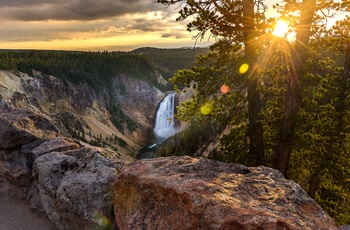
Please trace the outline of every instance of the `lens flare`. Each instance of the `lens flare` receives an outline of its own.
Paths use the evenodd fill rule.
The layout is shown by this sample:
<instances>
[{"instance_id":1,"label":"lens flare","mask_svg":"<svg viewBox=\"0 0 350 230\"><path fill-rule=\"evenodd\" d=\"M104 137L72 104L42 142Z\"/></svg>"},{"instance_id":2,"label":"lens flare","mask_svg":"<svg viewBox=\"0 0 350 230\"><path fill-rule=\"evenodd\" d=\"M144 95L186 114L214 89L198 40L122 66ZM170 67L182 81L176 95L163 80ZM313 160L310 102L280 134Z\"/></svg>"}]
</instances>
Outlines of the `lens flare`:
<instances>
[{"instance_id":1,"label":"lens flare","mask_svg":"<svg viewBox=\"0 0 350 230\"><path fill-rule=\"evenodd\" d=\"M228 85L224 84L220 87L220 91L223 95L224 94L228 93L230 89Z\"/></svg>"},{"instance_id":2,"label":"lens flare","mask_svg":"<svg viewBox=\"0 0 350 230\"><path fill-rule=\"evenodd\" d=\"M242 64L239 69L239 73L243 74L247 72L249 68L249 65L247 64Z\"/></svg>"},{"instance_id":3,"label":"lens flare","mask_svg":"<svg viewBox=\"0 0 350 230\"><path fill-rule=\"evenodd\" d=\"M209 115L211 112L213 108L213 104L212 102L208 102L206 103L200 108L200 112L204 115Z\"/></svg>"},{"instance_id":4,"label":"lens flare","mask_svg":"<svg viewBox=\"0 0 350 230\"><path fill-rule=\"evenodd\" d=\"M94 222L98 224L101 228L102 229L112 229L113 227L113 225L109 219L105 216L97 211L93 214L92 218Z\"/></svg>"}]
</instances>

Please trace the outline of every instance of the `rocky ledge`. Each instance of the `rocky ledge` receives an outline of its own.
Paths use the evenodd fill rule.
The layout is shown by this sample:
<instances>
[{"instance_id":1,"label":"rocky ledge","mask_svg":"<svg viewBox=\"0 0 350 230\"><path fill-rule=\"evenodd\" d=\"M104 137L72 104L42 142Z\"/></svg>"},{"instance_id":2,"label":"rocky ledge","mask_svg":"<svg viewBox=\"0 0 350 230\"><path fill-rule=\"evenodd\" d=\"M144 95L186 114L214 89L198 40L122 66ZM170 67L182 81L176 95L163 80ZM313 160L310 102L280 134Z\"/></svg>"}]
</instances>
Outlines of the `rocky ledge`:
<instances>
[{"instance_id":1,"label":"rocky ledge","mask_svg":"<svg viewBox=\"0 0 350 230\"><path fill-rule=\"evenodd\" d=\"M0 114L0 192L14 194L27 200L33 209L41 211L60 229L215 229L338 229L330 218L302 189L298 184L284 178L278 171L265 167L256 167L252 168L236 164L229 164L211 160L186 157L172 157L130 162L128 158L108 149L78 146L72 139L60 137L58 131L49 121L39 114L29 110L11 109L1 109Z\"/></svg>"},{"instance_id":2,"label":"rocky ledge","mask_svg":"<svg viewBox=\"0 0 350 230\"><path fill-rule=\"evenodd\" d=\"M331 219L306 193L299 185L292 181L284 178L282 174L275 170L265 167L247 167L237 164L229 164L206 159L197 159L189 157L170 157L151 160L143 160L126 165L117 179L114 210L119 229L168 229L168 225L173 229L291 229L322 229L326 230L337 229L333 224Z\"/></svg>"}]
</instances>

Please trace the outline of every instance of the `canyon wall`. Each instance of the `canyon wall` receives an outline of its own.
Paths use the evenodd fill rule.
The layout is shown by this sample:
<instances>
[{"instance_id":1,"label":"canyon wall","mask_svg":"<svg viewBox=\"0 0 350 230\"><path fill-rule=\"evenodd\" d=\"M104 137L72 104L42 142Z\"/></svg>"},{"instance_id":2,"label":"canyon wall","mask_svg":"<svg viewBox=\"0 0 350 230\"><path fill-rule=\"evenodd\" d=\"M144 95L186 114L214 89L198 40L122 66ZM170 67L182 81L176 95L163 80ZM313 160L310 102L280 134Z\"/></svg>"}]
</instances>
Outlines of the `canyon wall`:
<instances>
[{"instance_id":1,"label":"canyon wall","mask_svg":"<svg viewBox=\"0 0 350 230\"><path fill-rule=\"evenodd\" d=\"M155 113L158 104L165 95L161 91L143 81L124 75L114 77L110 83L111 87L100 92L97 92L83 82L78 85L72 83L50 75L46 75L38 71L33 71L33 77L26 74L15 71L0 71L0 99L3 105L15 108L30 108L36 110L52 122L60 131L61 135L75 138L83 142L94 144L99 143L112 147L120 152L129 153L134 156L141 147L147 144L152 134Z\"/></svg>"}]
</instances>

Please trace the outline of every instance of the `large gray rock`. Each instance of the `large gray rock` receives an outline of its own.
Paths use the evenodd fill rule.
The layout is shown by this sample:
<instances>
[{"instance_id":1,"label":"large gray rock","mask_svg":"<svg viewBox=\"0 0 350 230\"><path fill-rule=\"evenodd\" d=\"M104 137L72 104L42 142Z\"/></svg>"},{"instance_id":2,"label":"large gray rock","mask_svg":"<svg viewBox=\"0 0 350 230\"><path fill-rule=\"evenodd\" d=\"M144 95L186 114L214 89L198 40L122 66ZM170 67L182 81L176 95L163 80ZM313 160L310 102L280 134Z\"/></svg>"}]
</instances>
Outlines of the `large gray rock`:
<instances>
[{"instance_id":1,"label":"large gray rock","mask_svg":"<svg viewBox=\"0 0 350 230\"><path fill-rule=\"evenodd\" d=\"M21 187L26 187L30 185L32 178L32 172L30 167L30 163L26 155L24 155L17 149L12 149L8 150L0 150L0 175L7 180L10 184L15 185Z\"/></svg>"},{"instance_id":2,"label":"large gray rock","mask_svg":"<svg viewBox=\"0 0 350 230\"><path fill-rule=\"evenodd\" d=\"M33 162L37 157L53 151L61 151L74 150L80 147L72 140L68 138L58 137L47 141L44 139L38 139L30 143L23 145L20 147L8 149L0 150L0 175L7 181L8 192L10 190L14 191L15 187L24 189L24 192L32 183L33 178L32 175L32 168ZM17 194L24 193L22 190L16 192ZM5 186L5 180L1 183ZM9 186L13 186L12 188L8 187Z\"/></svg>"},{"instance_id":3,"label":"large gray rock","mask_svg":"<svg viewBox=\"0 0 350 230\"><path fill-rule=\"evenodd\" d=\"M302 230L311 229L325 230L338 229L333 223L331 219L306 193L299 185L292 181L284 178L278 171L265 167L250 168L236 164L228 164L206 159L198 159L187 157L171 157L148 160L140 160L125 166L118 178L115 191L115 204L114 209L116 221L120 230L134 229L235 229L239 230L250 229L278 229L293 230L298 229Z\"/></svg>"},{"instance_id":4,"label":"large gray rock","mask_svg":"<svg viewBox=\"0 0 350 230\"><path fill-rule=\"evenodd\" d=\"M108 149L94 148L83 148L62 153L58 152L52 152L41 156L36 159L33 166L34 176L37 177L39 194L43 208L52 222L60 229L95 229L114 225L113 207L114 199L114 189L117 176L126 161L120 158L118 154Z\"/></svg>"},{"instance_id":5,"label":"large gray rock","mask_svg":"<svg viewBox=\"0 0 350 230\"><path fill-rule=\"evenodd\" d=\"M32 208L44 212L59 229L95 229L102 226L115 225L113 212L114 184L118 173L127 161L121 158L125 155L120 155L108 149L96 148L81 148L71 139L63 137L57 137L58 131L49 121L40 114L27 109L15 109L10 107L1 109L0 120L0 192L17 196L28 200Z\"/></svg>"}]
</instances>

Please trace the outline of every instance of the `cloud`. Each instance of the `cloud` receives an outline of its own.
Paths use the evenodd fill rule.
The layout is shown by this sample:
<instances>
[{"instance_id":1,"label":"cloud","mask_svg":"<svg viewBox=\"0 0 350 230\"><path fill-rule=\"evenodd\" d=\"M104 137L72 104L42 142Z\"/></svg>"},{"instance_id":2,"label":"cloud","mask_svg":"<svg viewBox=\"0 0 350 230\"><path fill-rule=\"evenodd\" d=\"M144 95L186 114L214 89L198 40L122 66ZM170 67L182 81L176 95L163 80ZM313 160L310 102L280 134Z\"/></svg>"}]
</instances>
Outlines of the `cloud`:
<instances>
[{"instance_id":1,"label":"cloud","mask_svg":"<svg viewBox=\"0 0 350 230\"><path fill-rule=\"evenodd\" d=\"M92 38L111 37L115 36L139 33L156 33L160 34L172 27L178 24L173 16L177 12L158 4L154 4L152 0L50 0L0 0L0 41L31 41L35 40L40 41L67 40L79 38Z\"/></svg>"},{"instance_id":2,"label":"cloud","mask_svg":"<svg viewBox=\"0 0 350 230\"><path fill-rule=\"evenodd\" d=\"M191 36L186 30L185 22L175 22L178 15L176 6L166 7L160 4L156 4L151 0L0 0L0 43L4 47L9 47L13 48L20 47L34 48L48 47L58 49L66 49L91 50L104 48L111 49L118 47L125 49L132 47L153 46L171 46L172 43L177 44L189 44L193 43Z\"/></svg>"},{"instance_id":3,"label":"cloud","mask_svg":"<svg viewBox=\"0 0 350 230\"><path fill-rule=\"evenodd\" d=\"M2 0L0 4L0 7L23 7L32 6L36 6L47 3L51 3L53 1L47 0ZM65 2L65 0L57 0L54 2L58 3Z\"/></svg>"},{"instance_id":4,"label":"cloud","mask_svg":"<svg viewBox=\"0 0 350 230\"><path fill-rule=\"evenodd\" d=\"M163 33L161 36L161 37L166 38L173 38L180 39L188 37L188 34L187 34L180 32L175 31L173 32L167 33Z\"/></svg>"},{"instance_id":5,"label":"cloud","mask_svg":"<svg viewBox=\"0 0 350 230\"><path fill-rule=\"evenodd\" d=\"M54 1L50 0L1 0L0 5L0 18L5 19L9 19L23 21L38 21L55 20L68 21L73 20L88 21L108 18L122 16L126 14L148 12L160 9L167 10L160 4L156 4L151 0L58 0Z\"/></svg>"},{"instance_id":6,"label":"cloud","mask_svg":"<svg viewBox=\"0 0 350 230\"><path fill-rule=\"evenodd\" d=\"M42 22L19 22L21 21L0 22L0 41L14 41L18 42L29 41L42 41L65 40L71 40L79 38L90 38L109 37L119 35L127 32L122 23L115 19L108 19L110 20L96 21L92 21L88 22L80 21L62 22L58 21Z\"/></svg>"},{"instance_id":7,"label":"cloud","mask_svg":"<svg viewBox=\"0 0 350 230\"><path fill-rule=\"evenodd\" d=\"M161 36L164 37L172 37L183 38L185 33L188 36L188 34L186 31L186 22L177 22L172 15L168 12L158 11L154 11L156 12L151 12L143 14L137 14L130 20L130 24L128 25L128 29L132 30L136 30L144 32L156 32L161 34L166 33L172 34L174 35L168 36ZM174 11L173 14L177 14ZM177 34L176 37L174 34Z\"/></svg>"},{"instance_id":8,"label":"cloud","mask_svg":"<svg viewBox=\"0 0 350 230\"><path fill-rule=\"evenodd\" d=\"M63 40L86 39L106 38L139 34L140 38L146 34L152 34L160 38L178 38L191 37L186 31L186 28L178 23L167 19L165 14L158 12L152 12L154 13L138 14L129 14L124 17L111 18L102 20L88 21L44 21L26 22L20 21L0 21L0 41L14 41L18 42L31 41L54 41ZM170 35L162 35L164 34L172 34Z\"/></svg>"}]
</instances>

